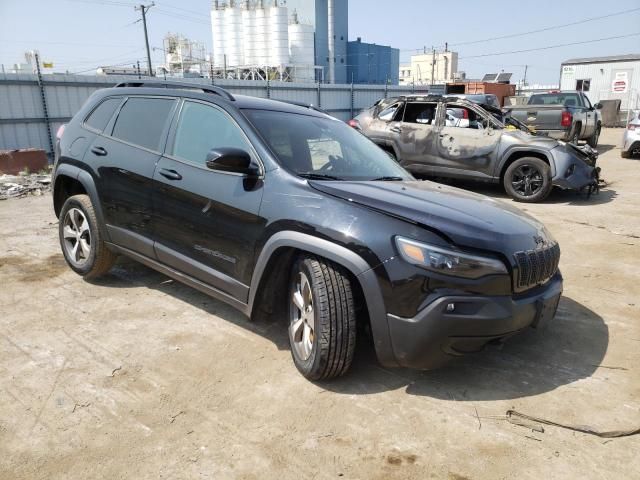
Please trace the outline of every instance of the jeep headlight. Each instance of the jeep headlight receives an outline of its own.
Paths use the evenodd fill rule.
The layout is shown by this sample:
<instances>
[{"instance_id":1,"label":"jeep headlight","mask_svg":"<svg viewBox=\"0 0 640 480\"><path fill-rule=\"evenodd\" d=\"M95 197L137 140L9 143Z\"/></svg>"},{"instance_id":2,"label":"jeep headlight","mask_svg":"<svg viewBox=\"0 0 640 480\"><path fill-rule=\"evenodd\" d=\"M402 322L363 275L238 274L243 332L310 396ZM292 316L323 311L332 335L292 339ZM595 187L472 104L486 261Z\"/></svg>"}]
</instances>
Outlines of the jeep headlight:
<instances>
[{"instance_id":1,"label":"jeep headlight","mask_svg":"<svg viewBox=\"0 0 640 480\"><path fill-rule=\"evenodd\" d=\"M427 244L401 237L396 237L395 241L401 256L406 261L436 273L473 279L493 274L508 274L507 268L504 263L497 259L465 253L455 250Z\"/></svg>"}]
</instances>

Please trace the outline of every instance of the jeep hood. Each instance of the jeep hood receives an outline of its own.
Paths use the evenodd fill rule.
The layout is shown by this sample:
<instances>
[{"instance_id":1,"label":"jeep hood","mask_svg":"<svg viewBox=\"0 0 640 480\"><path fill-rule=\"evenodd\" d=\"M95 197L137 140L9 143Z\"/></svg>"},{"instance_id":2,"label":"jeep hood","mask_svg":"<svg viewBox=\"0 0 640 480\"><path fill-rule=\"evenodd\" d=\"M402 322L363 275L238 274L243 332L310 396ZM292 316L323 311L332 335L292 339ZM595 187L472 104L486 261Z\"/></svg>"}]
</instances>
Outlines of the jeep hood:
<instances>
[{"instance_id":1,"label":"jeep hood","mask_svg":"<svg viewBox=\"0 0 640 480\"><path fill-rule=\"evenodd\" d=\"M310 185L315 189L328 194L422 226L430 230L435 230L457 245L502 253L509 258L514 252L536 248L536 236L552 241L544 225L532 217L509 205L482 195L428 181L393 181L389 182L377 181L358 182L346 181L309 181Z\"/></svg>"}]
</instances>

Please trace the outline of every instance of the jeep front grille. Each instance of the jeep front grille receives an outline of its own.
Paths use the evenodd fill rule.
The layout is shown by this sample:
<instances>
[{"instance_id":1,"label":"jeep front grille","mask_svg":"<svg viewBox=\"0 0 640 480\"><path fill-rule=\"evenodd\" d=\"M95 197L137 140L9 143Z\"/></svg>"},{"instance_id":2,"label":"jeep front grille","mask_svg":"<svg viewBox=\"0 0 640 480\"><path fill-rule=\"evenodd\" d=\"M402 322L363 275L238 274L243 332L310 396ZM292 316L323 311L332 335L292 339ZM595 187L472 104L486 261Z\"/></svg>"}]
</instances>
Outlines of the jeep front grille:
<instances>
[{"instance_id":1,"label":"jeep front grille","mask_svg":"<svg viewBox=\"0 0 640 480\"><path fill-rule=\"evenodd\" d=\"M557 271L560 257L560 249L558 244L554 244L544 248L533 250L517 252L514 254L518 269L515 278L515 287L516 291L520 292L544 283L554 276Z\"/></svg>"}]
</instances>

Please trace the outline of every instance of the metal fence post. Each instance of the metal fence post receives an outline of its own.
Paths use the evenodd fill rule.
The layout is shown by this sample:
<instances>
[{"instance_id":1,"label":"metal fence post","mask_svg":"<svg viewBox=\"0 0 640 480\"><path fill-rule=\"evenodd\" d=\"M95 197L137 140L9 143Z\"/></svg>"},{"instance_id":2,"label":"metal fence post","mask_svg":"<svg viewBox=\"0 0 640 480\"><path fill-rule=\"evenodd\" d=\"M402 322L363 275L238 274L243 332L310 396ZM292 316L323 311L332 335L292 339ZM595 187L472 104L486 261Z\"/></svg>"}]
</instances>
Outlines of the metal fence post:
<instances>
[{"instance_id":1,"label":"metal fence post","mask_svg":"<svg viewBox=\"0 0 640 480\"><path fill-rule=\"evenodd\" d=\"M354 116L354 96L355 95L354 88L353 80L350 87L350 117L353 118Z\"/></svg>"},{"instance_id":2,"label":"metal fence post","mask_svg":"<svg viewBox=\"0 0 640 480\"><path fill-rule=\"evenodd\" d=\"M269 77L267 77L266 90L266 98L270 99L271 97L271 92L270 81Z\"/></svg>"},{"instance_id":3,"label":"metal fence post","mask_svg":"<svg viewBox=\"0 0 640 480\"><path fill-rule=\"evenodd\" d=\"M318 108L322 108L321 99L321 83L318 82L317 87L317 106Z\"/></svg>"},{"instance_id":4,"label":"metal fence post","mask_svg":"<svg viewBox=\"0 0 640 480\"><path fill-rule=\"evenodd\" d=\"M385 85L384 98L387 99L388 97L388 83L385 83Z\"/></svg>"},{"instance_id":5,"label":"metal fence post","mask_svg":"<svg viewBox=\"0 0 640 480\"><path fill-rule=\"evenodd\" d=\"M40 65L40 61L39 54L35 53L34 57L35 57L37 77L38 86L40 91L42 106L47 133L50 151L49 153L53 158L54 152L54 146L47 103L46 96L45 88L42 76Z\"/></svg>"}]
</instances>

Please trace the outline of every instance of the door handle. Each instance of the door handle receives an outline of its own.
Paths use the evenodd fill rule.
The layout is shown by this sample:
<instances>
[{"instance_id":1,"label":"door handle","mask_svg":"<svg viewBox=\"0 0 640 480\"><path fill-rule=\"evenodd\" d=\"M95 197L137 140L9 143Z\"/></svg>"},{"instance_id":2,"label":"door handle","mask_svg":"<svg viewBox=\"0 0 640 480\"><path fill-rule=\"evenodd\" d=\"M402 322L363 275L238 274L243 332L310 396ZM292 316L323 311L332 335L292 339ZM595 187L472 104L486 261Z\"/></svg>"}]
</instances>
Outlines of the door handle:
<instances>
[{"instance_id":1,"label":"door handle","mask_svg":"<svg viewBox=\"0 0 640 480\"><path fill-rule=\"evenodd\" d=\"M391 126L390 131L396 133L401 133L401 131L402 131L400 127L392 127Z\"/></svg>"},{"instance_id":2,"label":"door handle","mask_svg":"<svg viewBox=\"0 0 640 480\"><path fill-rule=\"evenodd\" d=\"M180 180L183 178L182 177L179 173L174 170L164 169L164 168L159 171L160 175L161 175L170 180Z\"/></svg>"},{"instance_id":3,"label":"door handle","mask_svg":"<svg viewBox=\"0 0 640 480\"><path fill-rule=\"evenodd\" d=\"M91 152L99 156L105 156L107 155L107 151L103 147L97 146L95 146L91 148Z\"/></svg>"}]
</instances>

